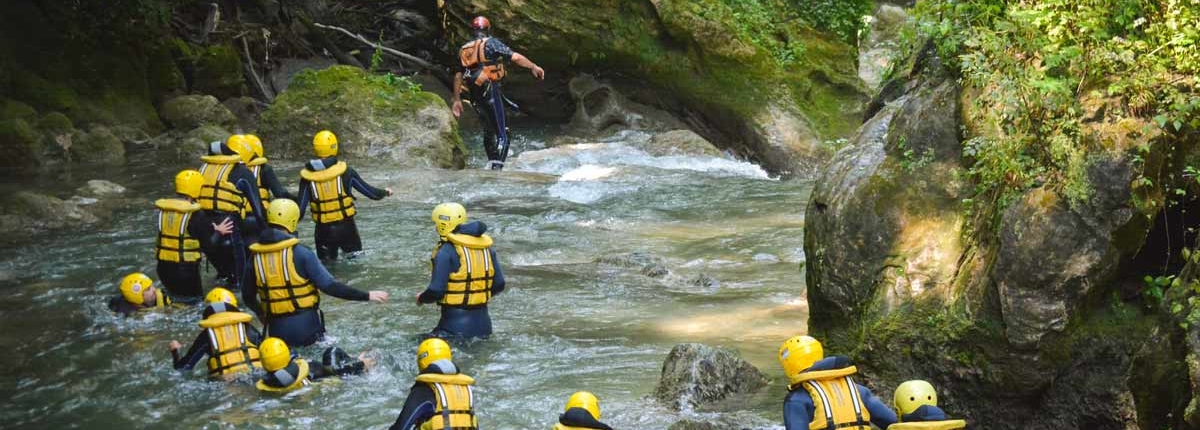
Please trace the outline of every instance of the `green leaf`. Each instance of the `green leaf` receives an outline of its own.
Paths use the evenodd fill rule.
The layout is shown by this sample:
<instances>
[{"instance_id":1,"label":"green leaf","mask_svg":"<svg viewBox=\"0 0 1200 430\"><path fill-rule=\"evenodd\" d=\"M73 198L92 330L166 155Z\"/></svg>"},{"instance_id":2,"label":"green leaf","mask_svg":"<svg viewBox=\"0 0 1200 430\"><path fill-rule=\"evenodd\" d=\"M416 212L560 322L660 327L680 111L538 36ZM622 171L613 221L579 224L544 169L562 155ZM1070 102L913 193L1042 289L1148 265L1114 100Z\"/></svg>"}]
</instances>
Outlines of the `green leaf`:
<instances>
[{"instance_id":1,"label":"green leaf","mask_svg":"<svg viewBox=\"0 0 1200 430\"><path fill-rule=\"evenodd\" d=\"M1154 121L1162 128L1165 128L1168 121L1168 119L1166 115L1161 114L1154 117Z\"/></svg>"}]
</instances>

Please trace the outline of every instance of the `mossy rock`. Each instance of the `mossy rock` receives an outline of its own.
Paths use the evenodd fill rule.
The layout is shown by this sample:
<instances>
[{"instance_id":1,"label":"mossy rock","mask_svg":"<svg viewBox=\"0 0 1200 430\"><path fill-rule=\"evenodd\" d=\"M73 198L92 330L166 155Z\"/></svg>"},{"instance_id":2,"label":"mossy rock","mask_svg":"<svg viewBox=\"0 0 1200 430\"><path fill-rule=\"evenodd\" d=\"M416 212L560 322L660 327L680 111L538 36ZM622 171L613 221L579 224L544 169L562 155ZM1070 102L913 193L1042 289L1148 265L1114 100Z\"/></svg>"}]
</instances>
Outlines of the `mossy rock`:
<instances>
[{"instance_id":1,"label":"mossy rock","mask_svg":"<svg viewBox=\"0 0 1200 430\"><path fill-rule=\"evenodd\" d=\"M320 130L331 130L338 136L342 155L389 159L403 164L449 168L463 168L465 150L455 122L445 102L435 94L421 91L405 79L374 76L361 69L348 66L333 66L323 70L308 70L297 74L288 88L262 116L258 134L272 150L286 156L309 156L311 152L311 137Z\"/></svg>"},{"instance_id":2,"label":"mossy rock","mask_svg":"<svg viewBox=\"0 0 1200 430\"><path fill-rule=\"evenodd\" d=\"M125 151L123 143L107 126L96 125L86 132L77 132L70 147L71 161L86 163L115 164L123 164L125 160Z\"/></svg>"},{"instance_id":3,"label":"mossy rock","mask_svg":"<svg viewBox=\"0 0 1200 430\"><path fill-rule=\"evenodd\" d=\"M12 85L13 92L11 96L28 104L41 111L54 111L69 112L78 106L78 96L75 91L64 85L49 81L31 72L19 70L13 76L14 81Z\"/></svg>"},{"instance_id":4,"label":"mossy rock","mask_svg":"<svg viewBox=\"0 0 1200 430\"><path fill-rule=\"evenodd\" d=\"M215 96L220 99L241 96L246 94L241 59L238 53L231 45L216 45L196 51L192 57L194 64L192 91Z\"/></svg>"},{"instance_id":5,"label":"mossy rock","mask_svg":"<svg viewBox=\"0 0 1200 430\"><path fill-rule=\"evenodd\" d=\"M184 95L169 100L162 104L160 111L161 118L173 128L181 130L188 130L207 125L216 125L228 129L232 129L238 125L238 120L232 113L213 96L203 95Z\"/></svg>"},{"instance_id":6,"label":"mossy rock","mask_svg":"<svg viewBox=\"0 0 1200 430\"><path fill-rule=\"evenodd\" d=\"M179 141L177 148L180 157L184 158L202 156L207 149L209 143L216 141L223 141L232 134L230 131L218 125L209 124L198 127L187 132Z\"/></svg>"},{"instance_id":7,"label":"mossy rock","mask_svg":"<svg viewBox=\"0 0 1200 430\"><path fill-rule=\"evenodd\" d=\"M0 167L0 171L7 172L11 170L24 168L33 165L41 165L43 149L39 133L23 119L1 119L0 124Z\"/></svg>"},{"instance_id":8,"label":"mossy rock","mask_svg":"<svg viewBox=\"0 0 1200 430\"><path fill-rule=\"evenodd\" d=\"M38 115L37 111L32 107L27 104L14 100L4 100L0 106L0 119L20 119L31 123L36 122Z\"/></svg>"},{"instance_id":9,"label":"mossy rock","mask_svg":"<svg viewBox=\"0 0 1200 430\"><path fill-rule=\"evenodd\" d=\"M65 115L59 112L49 112L40 119L37 124L37 129L48 136L54 136L72 133L75 129L73 122Z\"/></svg>"}]
</instances>

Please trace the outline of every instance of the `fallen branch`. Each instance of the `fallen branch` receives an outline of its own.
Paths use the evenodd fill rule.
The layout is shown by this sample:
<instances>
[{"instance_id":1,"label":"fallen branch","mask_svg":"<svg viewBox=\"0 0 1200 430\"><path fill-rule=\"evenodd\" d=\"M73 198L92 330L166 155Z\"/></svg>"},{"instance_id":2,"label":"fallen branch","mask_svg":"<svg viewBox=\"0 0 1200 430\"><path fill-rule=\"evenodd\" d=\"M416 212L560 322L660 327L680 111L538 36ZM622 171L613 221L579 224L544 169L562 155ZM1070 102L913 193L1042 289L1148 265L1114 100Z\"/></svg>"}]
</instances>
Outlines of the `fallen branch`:
<instances>
[{"instance_id":1,"label":"fallen branch","mask_svg":"<svg viewBox=\"0 0 1200 430\"><path fill-rule=\"evenodd\" d=\"M314 26L320 28L339 31L374 48L405 60L431 71L440 72L440 70L433 64L420 58L382 45L372 41L361 35L352 32L346 29L339 27L326 25L314 22Z\"/></svg>"},{"instance_id":2,"label":"fallen branch","mask_svg":"<svg viewBox=\"0 0 1200 430\"><path fill-rule=\"evenodd\" d=\"M254 69L254 61L251 55L248 47L248 43L245 37L240 37L242 44L246 61L247 70L243 70L250 75L257 88L264 98L267 103L273 102L275 95L264 83L263 79L258 75Z\"/></svg>"}]
</instances>

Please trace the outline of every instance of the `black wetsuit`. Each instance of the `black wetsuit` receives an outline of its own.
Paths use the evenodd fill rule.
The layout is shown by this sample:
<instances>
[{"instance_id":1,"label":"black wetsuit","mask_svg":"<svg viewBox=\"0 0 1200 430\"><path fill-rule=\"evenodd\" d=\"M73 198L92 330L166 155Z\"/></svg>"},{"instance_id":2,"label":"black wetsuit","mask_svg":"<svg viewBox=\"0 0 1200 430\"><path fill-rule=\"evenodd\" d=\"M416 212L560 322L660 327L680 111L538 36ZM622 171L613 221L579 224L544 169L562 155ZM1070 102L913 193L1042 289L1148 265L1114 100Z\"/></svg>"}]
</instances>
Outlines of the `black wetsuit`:
<instances>
[{"instance_id":1,"label":"black wetsuit","mask_svg":"<svg viewBox=\"0 0 1200 430\"><path fill-rule=\"evenodd\" d=\"M571 408L559 416L559 423L565 426L580 428L607 430L612 430L611 427L595 419L591 415L586 409L578 408Z\"/></svg>"},{"instance_id":2,"label":"black wetsuit","mask_svg":"<svg viewBox=\"0 0 1200 430\"><path fill-rule=\"evenodd\" d=\"M211 246L205 250L210 262L217 270L219 277L224 279L227 288L234 291L241 290L245 281L242 277L248 264L248 256L247 245L253 241L246 238L256 238L260 231L266 227L265 211L260 198L255 176L244 163L238 162L231 170L227 178L245 198L250 200L252 211L243 218L238 214L219 211L207 211L212 222L220 224L226 219L233 219L233 233L222 237L221 241ZM213 155L235 155L226 145L221 145L221 154Z\"/></svg>"},{"instance_id":3,"label":"black wetsuit","mask_svg":"<svg viewBox=\"0 0 1200 430\"><path fill-rule=\"evenodd\" d=\"M929 422L950 420L950 419L943 410L936 406L930 405L922 405L911 413L901 417L901 422Z\"/></svg>"},{"instance_id":4,"label":"black wetsuit","mask_svg":"<svg viewBox=\"0 0 1200 430\"><path fill-rule=\"evenodd\" d=\"M452 338L486 337L492 333L492 325L487 304L475 306L441 306L441 315L437 327L429 333L431 337ZM446 294L450 274L460 270L460 259L453 246L440 246L434 259L430 285L420 294L419 303L436 303ZM494 249L489 249L491 259L495 272L492 285L492 297L500 294L505 289L505 280ZM477 237L483 235L487 228L484 223L476 221L460 225L454 232Z\"/></svg>"},{"instance_id":5,"label":"black wetsuit","mask_svg":"<svg viewBox=\"0 0 1200 430\"><path fill-rule=\"evenodd\" d=\"M500 162L491 164L493 169L500 169L508 156L509 146L509 137L507 132L505 108L506 104L502 91L502 87L500 82L485 81L482 86L475 85L475 80L482 71L482 66L463 71L464 80L474 109L484 127L484 149L490 162ZM488 39L484 46L484 56L488 62L511 61L514 51L500 40L494 37ZM489 37L485 35L478 35L475 39Z\"/></svg>"},{"instance_id":6,"label":"black wetsuit","mask_svg":"<svg viewBox=\"0 0 1200 430\"><path fill-rule=\"evenodd\" d=\"M322 339L325 332L323 313L319 310L319 304L313 308L303 309L282 317L265 317L258 297L258 288L248 288L242 291L243 302L248 308L255 311L264 322L266 333L270 336L280 338L291 347L311 345ZM315 287L322 292L341 299L353 301L369 301L369 294L336 281L321 263L311 249L297 244L292 250L291 254L297 275L309 281ZM281 229L272 227L263 232L260 236L259 244L266 245L280 242L295 237ZM255 284L254 265L249 264L245 275L251 285Z\"/></svg>"},{"instance_id":7,"label":"black wetsuit","mask_svg":"<svg viewBox=\"0 0 1200 430\"><path fill-rule=\"evenodd\" d=\"M365 363L349 356L336 346L325 349L321 365L315 365L316 361L308 360L309 365L307 379L313 381L334 376L342 376L363 373L366 368ZM283 388L289 385L281 382L278 375L274 372L267 372L262 379L267 386L278 388ZM299 374L299 367L293 359L283 370L292 376L293 381Z\"/></svg>"},{"instance_id":8,"label":"black wetsuit","mask_svg":"<svg viewBox=\"0 0 1200 430\"><path fill-rule=\"evenodd\" d=\"M272 167L268 164L263 164L259 166L259 177L262 187L268 190L272 199L278 199L282 198L296 201L297 197L291 194L282 184L279 180Z\"/></svg>"},{"instance_id":9,"label":"black wetsuit","mask_svg":"<svg viewBox=\"0 0 1200 430\"><path fill-rule=\"evenodd\" d=\"M157 274L164 288L181 303L191 304L200 302L204 293L200 272L201 262L175 262L159 260L157 264ZM189 236L199 241L202 250L207 249L213 249L222 239L221 235L212 228L213 220L210 212L202 211L197 211L192 213L186 229Z\"/></svg>"},{"instance_id":10,"label":"black wetsuit","mask_svg":"<svg viewBox=\"0 0 1200 430\"><path fill-rule=\"evenodd\" d=\"M422 424L432 418L436 412L436 397L431 386L423 382L414 382L403 406L402 410L394 424L388 430L412 430L419 429ZM439 366L433 365L425 369L421 374L457 374L457 368L442 370Z\"/></svg>"},{"instance_id":11,"label":"black wetsuit","mask_svg":"<svg viewBox=\"0 0 1200 430\"><path fill-rule=\"evenodd\" d=\"M133 304L125 300L123 296L111 297L108 303L108 306L111 311L121 314L123 316L127 317L138 312L143 306Z\"/></svg>"},{"instance_id":12,"label":"black wetsuit","mask_svg":"<svg viewBox=\"0 0 1200 430\"><path fill-rule=\"evenodd\" d=\"M362 243L353 216L335 222L327 223L316 223L314 236L317 254L320 259L326 261L333 261L337 259L339 250L348 254L361 251ZM369 199L379 200L387 196L387 190L370 186L352 167L347 167L345 173L340 176L344 191L353 198L353 190L357 190ZM302 219L310 203L316 197L308 180L301 179L298 194ZM311 171L319 171L338 162L336 156L317 160L312 160L306 163L305 169Z\"/></svg>"},{"instance_id":13,"label":"black wetsuit","mask_svg":"<svg viewBox=\"0 0 1200 430\"><path fill-rule=\"evenodd\" d=\"M205 357L213 354L211 341L206 328L200 332L186 353L181 357L176 350L171 351L173 359L173 367L177 370L191 370ZM217 303L205 308L202 318L206 318L218 311L238 312L240 310L235 306L223 303ZM259 330L249 323L245 323L247 340L257 346L264 339Z\"/></svg>"}]
</instances>

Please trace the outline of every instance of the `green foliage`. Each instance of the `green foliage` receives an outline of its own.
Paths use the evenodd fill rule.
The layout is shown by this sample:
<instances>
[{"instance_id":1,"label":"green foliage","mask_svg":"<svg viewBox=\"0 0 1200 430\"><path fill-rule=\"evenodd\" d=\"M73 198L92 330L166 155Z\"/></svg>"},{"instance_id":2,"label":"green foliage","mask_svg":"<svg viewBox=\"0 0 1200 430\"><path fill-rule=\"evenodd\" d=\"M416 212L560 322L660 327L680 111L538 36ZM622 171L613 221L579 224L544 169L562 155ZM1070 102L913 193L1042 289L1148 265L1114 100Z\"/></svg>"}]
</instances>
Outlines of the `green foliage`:
<instances>
[{"instance_id":1,"label":"green foliage","mask_svg":"<svg viewBox=\"0 0 1200 430\"><path fill-rule=\"evenodd\" d=\"M733 25L741 39L748 41L770 52L779 64L786 67L804 60L806 49L803 36L796 31L797 27L806 26L834 33L845 42L854 46L860 33L865 26L862 17L871 13L874 2L869 0L827 0L795 1L790 5L781 0L712 0L694 2L690 5L692 12L705 19L727 22ZM784 12L789 10L797 12L796 17Z\"/></svg>"},{"instance_id":2,"label":"green foliage","mask_svg":"<svg viewBox=\"0 0 1200 430\"><path fill-rule=\"evenodd\" d=\"M868 0L794 0L794 8L799 11L799 18L807 22L814 27L835 33L847 43L855 45L861 33L865 28L863 17L871 14L874 6L874 1Z\"/></svg>"},{"instance_id":3,"label":"green foliage","mask_svg":"<svg viewBox=\"0 0 1200 430\"><path fill-rule=\"evenodd\" d=\"M376 71L383 62L382 39L383 41L383 30L381 29L379 33L375 47L370 60L369 71Z\"/></svg>"},{"instance_id":4,"label":"green foliage","mask_svg":"<svg viewBox=\"0 0 1200 430\"><path fill-rule=\"evenodd\" d=\"M901 136L897 141L897 150L900 151L900 165L903 170L909 173L912 173L921 168L927 165L933 161L935 156L934 152L932 148L926 148L926 150L918 154L916 150L908 146L905 136Z\"/></svg>"},{"instance_id":5,"label":"green foliage","mask_svg":"<svg viewBox=\"0 0 1200 430\"><path fill-rule=\"evenodd\" d=\"M996 201L992 221L1015 196L1040 183L1067 197L1071 205L1088 199L1092 192L1086 175L1094 154L1101 152L1104 142L1085 126L1087 111L1080 103L1085 99L1113 100L1103 114L1109 118L1151 118L1165 134L1181 133L1200 127L1200 51L1199 2L1188 0L1049 0L1034 2L1012 2L1002 0L922 1L915 7L921 33L933 40L947 65L961 73L961 81L972 95L967 121L973 138L967 141L963 151L973 163L969 172L977 186L975 200Z\"/></svg>"}]
</instances>

